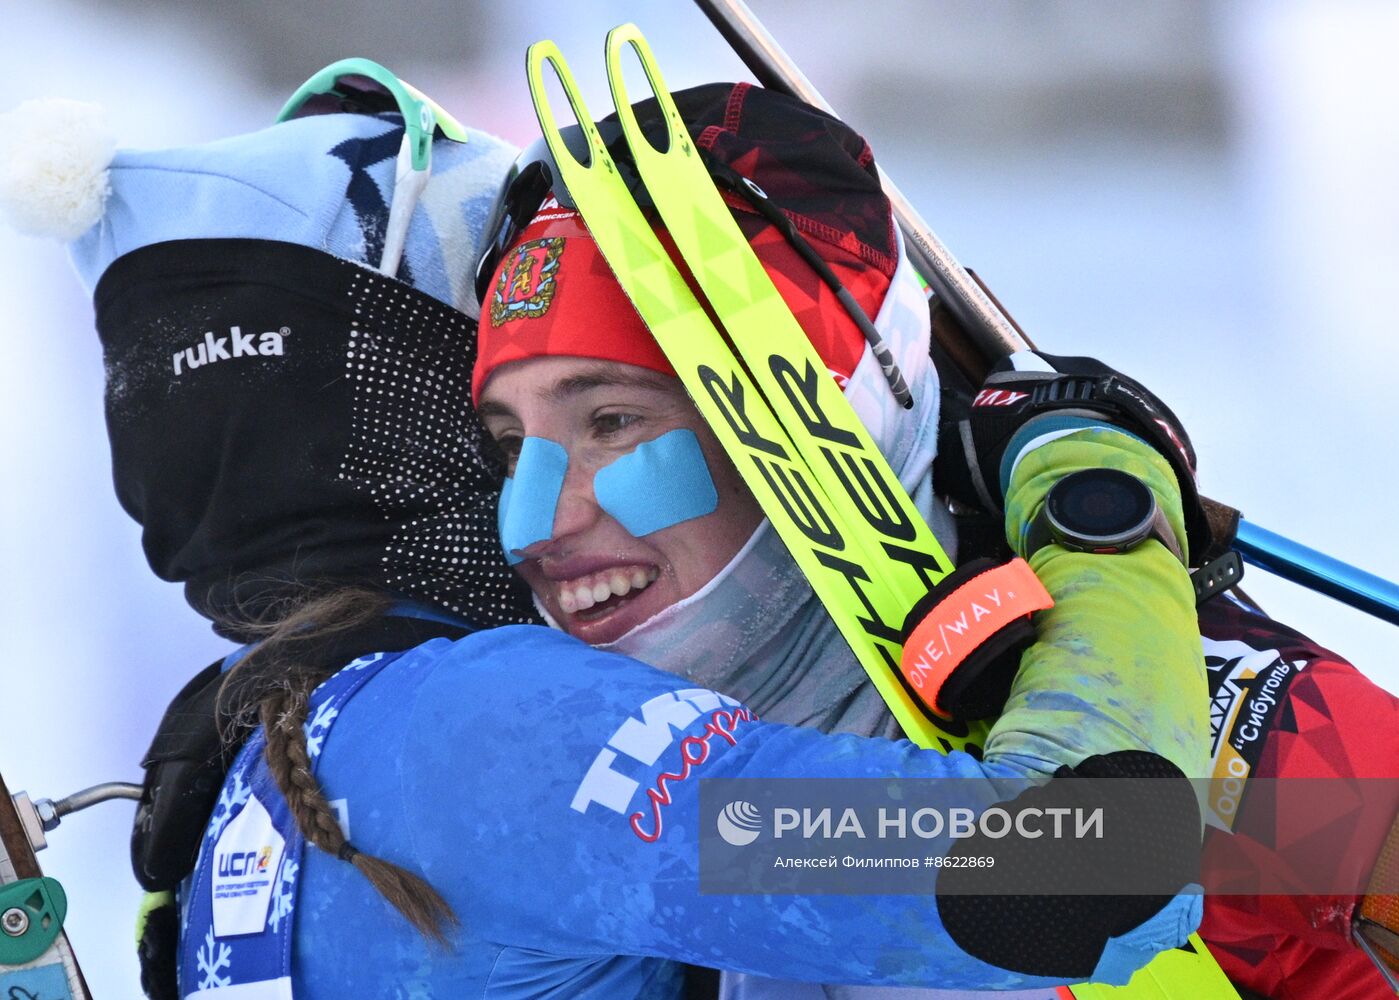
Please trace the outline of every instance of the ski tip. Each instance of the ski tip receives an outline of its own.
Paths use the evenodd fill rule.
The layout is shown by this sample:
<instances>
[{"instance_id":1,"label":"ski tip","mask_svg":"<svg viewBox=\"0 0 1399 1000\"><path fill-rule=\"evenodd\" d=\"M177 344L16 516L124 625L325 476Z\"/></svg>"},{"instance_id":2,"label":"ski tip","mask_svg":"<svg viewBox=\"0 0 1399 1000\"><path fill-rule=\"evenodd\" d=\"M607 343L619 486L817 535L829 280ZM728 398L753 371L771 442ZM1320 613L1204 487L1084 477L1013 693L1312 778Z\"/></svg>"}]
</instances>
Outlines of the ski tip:
<instances>
[{"instance_id":1,"label":"ski tip","mask_svg":"<svg viewBox=\"0 0 1399 1000\"><path fill-rule=\"evenodd\" d=\"M679 138L675 133L677 126L683 133L683 127L655 57L644 35L635 23L629 22L613 28L608 33L605 45L605 58L609 84L616 109L623 122L632 126L628 134L640 135L640 130L635 121L622 64L624 50L629 46L641 68L650 92L665 113L666 120L670 123L671 133L667 148Z\"/></svg>"},{"instance_id":2,"label":"ski tip","mask_svg":"<svg viewBox=\"0 0 1399 1000\"><path fill-rule=\"evenodd\" d=\"M632 44L637 50L639 55L644 52L646 56L650 54L649 44L639 27L633 22L626 22L611 29L607 34L605 45L609 58L615 53L620 53L621 48L627 44Z\"/></svg>"}]
</instances>

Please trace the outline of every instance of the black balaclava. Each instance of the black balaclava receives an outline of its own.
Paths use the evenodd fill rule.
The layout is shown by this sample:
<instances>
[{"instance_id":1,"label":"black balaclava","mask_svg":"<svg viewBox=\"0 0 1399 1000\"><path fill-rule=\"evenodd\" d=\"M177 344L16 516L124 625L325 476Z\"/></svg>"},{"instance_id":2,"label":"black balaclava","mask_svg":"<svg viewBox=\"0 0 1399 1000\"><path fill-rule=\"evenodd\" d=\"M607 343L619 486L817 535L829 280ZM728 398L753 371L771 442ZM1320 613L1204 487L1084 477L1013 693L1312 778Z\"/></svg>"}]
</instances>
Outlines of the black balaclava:
<instances>
[{"instance_id":1,"label":"black balaclava","mask_svg":"<svg viewBox=\"0 0 1399 1000\"><path fill-rule=\"evenodd\" d=\"M106 366L106 413L117 498L142 527L145 556L159 578L184 583L188 602L228 637L248 639L238 622L285 611L287 600L344 584L368 585L443 610L481 627L535 619L526 589L505 566L496 538L496 503L501 474L469 399L474 347L474 267L502 179L517 149L471 127L433 134L425 186L413 185L395 206L405 129L398 113L327 113L295 118L259 131L199 145L155 150L117 149L98 108L51 100L7 121L19 151L0 176L0 208L19 229L64 240L80 278L92 292ZM391 220L403 221L401 254L385 259Z\"/></svg>"},{"instance_id":2,"label":"black balaclava","mask_svg":"<svg viewBox=\"0 0 1399 1000\"><path fill-rule=\"evenodd\" d=\"M184 583L189 604L217 622L257 615L293 590L345 583L367 584L431 603L483 627L532 619L527 592L502 560L496 536L496 502L501 473L468 397L475 342L472 320L431 296L354 263L296 244L246 239L164 241L122 255L105 271L94 296L107 373L106 411L117 493L124 508L142 525L145 555L160 578Z\"/></svg>"}]
</instances>

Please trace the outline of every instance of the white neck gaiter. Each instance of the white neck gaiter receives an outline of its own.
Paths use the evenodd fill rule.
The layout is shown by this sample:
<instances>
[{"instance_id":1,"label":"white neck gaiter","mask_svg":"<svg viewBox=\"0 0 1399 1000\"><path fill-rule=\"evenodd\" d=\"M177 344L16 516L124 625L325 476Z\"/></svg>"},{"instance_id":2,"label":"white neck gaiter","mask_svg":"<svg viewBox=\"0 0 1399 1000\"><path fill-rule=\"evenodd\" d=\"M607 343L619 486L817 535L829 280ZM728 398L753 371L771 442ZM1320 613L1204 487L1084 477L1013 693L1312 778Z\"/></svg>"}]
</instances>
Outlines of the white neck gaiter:
<instances>
[{"instance_id":1,"label":"white neck gaiter","mask_svg":"<svg viewBox=\"0 0 1399 1000\"><path fill-rule=\"evenodd\" d=\"M694 684L735 696L766 721L877 735L894 735L891 717L783 544L766 520L727 566L705 588L646 621L615 641L598 647L630 656L686 678Z\"/></svg>"}]
</instances>

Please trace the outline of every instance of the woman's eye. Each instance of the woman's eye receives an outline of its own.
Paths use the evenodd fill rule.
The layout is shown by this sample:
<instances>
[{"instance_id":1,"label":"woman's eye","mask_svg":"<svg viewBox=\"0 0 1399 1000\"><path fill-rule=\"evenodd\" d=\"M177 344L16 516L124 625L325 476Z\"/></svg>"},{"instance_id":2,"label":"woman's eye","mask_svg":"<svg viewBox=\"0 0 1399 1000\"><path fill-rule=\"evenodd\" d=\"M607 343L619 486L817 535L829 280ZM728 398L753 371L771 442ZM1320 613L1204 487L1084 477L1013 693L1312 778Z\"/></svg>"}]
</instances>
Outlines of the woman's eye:
<instances>
[{"instance_id":1,"label":"woman's eye","mask_svg":"<svg viewBox=\"0 0 1399 1000\"><path fill-rule=\"evenodd\" d=\"M620 432L634 425L642 419L638 414L619 412L607 412L595 415L593 419L594 431L601 436L609 436Z\"/></svg>"},{"instance_id":2,"label":"woman's eye","mask_svg":"<svg viewBox=\"0 0 1399 1000\"><path fill-rule=\"evenodd\" d=\"M496 444L506 466L507 474L513 474L522 445L522 437L515 435L504 435L496 439Z\"/></svg>"}]
</instances>

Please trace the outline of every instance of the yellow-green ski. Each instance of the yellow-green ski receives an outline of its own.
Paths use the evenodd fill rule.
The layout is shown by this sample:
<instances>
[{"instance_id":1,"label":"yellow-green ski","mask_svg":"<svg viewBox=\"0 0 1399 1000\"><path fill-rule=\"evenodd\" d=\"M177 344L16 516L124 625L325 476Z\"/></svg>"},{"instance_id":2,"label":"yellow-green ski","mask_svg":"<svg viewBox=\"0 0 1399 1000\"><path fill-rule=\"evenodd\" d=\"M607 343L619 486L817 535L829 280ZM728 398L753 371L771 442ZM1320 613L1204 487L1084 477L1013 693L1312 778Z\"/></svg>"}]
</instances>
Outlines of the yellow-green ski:
<instances>
[{"instance_id":1,"label":"yellow-green ski","mask_svg":"<svg viewBox=\"0 0 1399 1000\"><path fill-rule=\"evenodd\" d=\"M874 547L863 517L853 522L832 498L718 331L673 263L622 180L555 44L545 41L529 48L528 77L540 124L563 179L597 245L704 416L909 738L945 752L980 743L984 730L935 719L919 705L897 674L901 645L900 625L913 600L892 596L882 569L891 559ZM544 89L543 67L551 65L589 142L590 163L579 163L565 145ZM934 580L944 573L933 556L911 550L909 558L921 559Z\"/></svg>"},{"instance_id":2,"label":"yellow-green ski","mask_svg":"<svg viewBox=\"0 0 1399 1000\"><path fill-rule=\"evenodd\" d=\"M1128 984L1118 987L1093 984L1080 984L1062 989L1076 1000L1238 1000L1239 994L1215 960L1198 934L1191 934L1187 946L1161 953L1146 966L1136 972Z\"/></svg>"}]
</instances>

